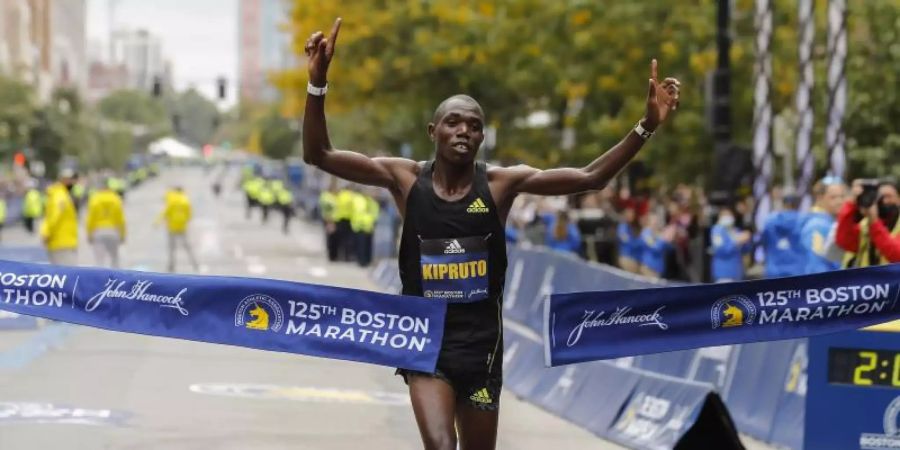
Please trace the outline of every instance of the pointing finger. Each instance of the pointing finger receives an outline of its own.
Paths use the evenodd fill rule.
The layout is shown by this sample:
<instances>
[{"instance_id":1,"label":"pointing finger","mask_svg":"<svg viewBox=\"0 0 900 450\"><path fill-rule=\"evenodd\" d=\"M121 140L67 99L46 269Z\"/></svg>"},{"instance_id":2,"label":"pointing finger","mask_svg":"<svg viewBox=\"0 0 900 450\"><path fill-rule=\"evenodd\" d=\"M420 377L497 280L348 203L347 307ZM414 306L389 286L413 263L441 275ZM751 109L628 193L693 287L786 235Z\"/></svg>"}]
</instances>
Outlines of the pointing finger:
<instances>
[{"instance_id":1,"label":"pointing finger","mask_svg":"<svg viewBox=\"0 0 900 450\"><path fill-rule=\"evenodd\" d=\"M329 37L329 41L333 43L335 42L339 32L342 21L341 17L337 18L331 30Z\"/></svg>"},{"instance_id":2,"label":"pointing finger","mask_svg":"<svg viewBox=\"0 0 900 450\"><path fill-rule=\"evenodd\" d=\"M651 62L651 77L654 81L657 80L657 61L654 57Z\"/></svg>"}]
</instances>

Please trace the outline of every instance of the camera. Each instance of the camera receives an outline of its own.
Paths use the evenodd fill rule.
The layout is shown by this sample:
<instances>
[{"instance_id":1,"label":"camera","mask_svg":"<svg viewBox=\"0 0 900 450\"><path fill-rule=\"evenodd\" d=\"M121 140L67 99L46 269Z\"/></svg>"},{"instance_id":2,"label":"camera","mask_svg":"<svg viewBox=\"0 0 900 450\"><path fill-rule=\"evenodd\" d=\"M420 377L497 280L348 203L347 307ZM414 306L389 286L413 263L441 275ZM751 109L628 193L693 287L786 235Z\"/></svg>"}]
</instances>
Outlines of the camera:
<instances>
[{"instance_id":1,"label":"camera","mask_svg":"<svg viewBox=\"0 0 900 450\"><path fill-rule=\"evenodd\" d=\"M856 202L858 207L863 208L871 207L876 201L878 196L878 190L880 183L880 181L876 179L863 179L858 181L862 188L862 192L857 197Z\"/></svg>"}]
</instances>

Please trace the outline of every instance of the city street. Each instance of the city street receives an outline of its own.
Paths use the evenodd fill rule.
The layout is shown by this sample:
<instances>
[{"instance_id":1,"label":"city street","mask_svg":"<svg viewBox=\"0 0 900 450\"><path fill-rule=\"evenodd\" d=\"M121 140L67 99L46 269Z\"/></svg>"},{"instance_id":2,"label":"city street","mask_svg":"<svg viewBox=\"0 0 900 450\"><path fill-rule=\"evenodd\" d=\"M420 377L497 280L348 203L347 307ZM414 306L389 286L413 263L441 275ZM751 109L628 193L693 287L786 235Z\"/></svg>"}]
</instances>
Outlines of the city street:
<instances>
[{"instance_id":1,"label":"city street","mask_svg":"<svg viewBox=\"0 0 900 450\"><path fill-rule=\"evenodd\" d=\"M390 368L225 346L104 331L71 325L45 323L36 331L0 331L0 449L151 449L414 449L422 447L402 381ZM227 175L223 197L216 198L209 187L216 172L205 173L199 168L173 168L126 195L128 238L123 250L123 268L152 271L166 270L166 244L164 226L152 223L161 209L165 188L180 183L192 199L195 214L190 234L204 274L253 276L376 290L366 270L350 264L329 264L325 258L322 234L316 225L294 220L289 236L281 233L281 215L275 214L262 226L257 210L251 220L245 220L242 194L236 189L237 169ZM583 430L504 393L498 447L502 449L620 449ZM30 236L17 226L4 231L3 241L9 245L38 245L38 236ZM79 257L82 265L93 263L91 249L82 244ZM179 272L190 268L181 254Z\"/></svg>"}]
</instances>

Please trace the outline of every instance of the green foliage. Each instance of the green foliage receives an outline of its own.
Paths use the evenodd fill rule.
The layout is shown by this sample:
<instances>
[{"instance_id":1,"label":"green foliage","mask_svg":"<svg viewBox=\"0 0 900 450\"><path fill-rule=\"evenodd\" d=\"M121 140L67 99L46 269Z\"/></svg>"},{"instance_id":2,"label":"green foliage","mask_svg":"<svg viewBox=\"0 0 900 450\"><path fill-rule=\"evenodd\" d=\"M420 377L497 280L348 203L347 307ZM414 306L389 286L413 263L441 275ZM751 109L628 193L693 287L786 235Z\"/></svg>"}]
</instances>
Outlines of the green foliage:
<instances>
[{"instance_id":1,"label":"green foliage","mask_svg":"<svg viewBox=\"0 0 900 450\"><path fill-rule=\"evenodd\" d=\"M160 101L153 98L141 91L131 90L118 90L110 94L101 100L97 106L100 115L108 119L142 125L155 126L168 123L168 115L164 106Z\"/></svg>"},{"instance_id":2,"label":"green foliage","mask_svg":"<svg viewBox=\"0 0 900 450\"><path fill-rule=\"evenodd\" d=\"M218 127L219 113L216 105L194 89L190 89L177 96L174 102L174 113L178 115L179 124L177 132L178 137L196 145L203 145L211 141Z\"/></svg>"},{"instance_id":3,"label":"green foliage","mask_svg":"<svg viewBox=\"0 0 900 450\"><path fill-rule=\"evenodd\" d=\"M291 128L290 123L279 115L277 109L273 109L259 122L260 132L260 141L262 152L267 157L278 160L287 158L293 154L299 139L299 134L296 130Z\"/></svg>"}]
</instances>

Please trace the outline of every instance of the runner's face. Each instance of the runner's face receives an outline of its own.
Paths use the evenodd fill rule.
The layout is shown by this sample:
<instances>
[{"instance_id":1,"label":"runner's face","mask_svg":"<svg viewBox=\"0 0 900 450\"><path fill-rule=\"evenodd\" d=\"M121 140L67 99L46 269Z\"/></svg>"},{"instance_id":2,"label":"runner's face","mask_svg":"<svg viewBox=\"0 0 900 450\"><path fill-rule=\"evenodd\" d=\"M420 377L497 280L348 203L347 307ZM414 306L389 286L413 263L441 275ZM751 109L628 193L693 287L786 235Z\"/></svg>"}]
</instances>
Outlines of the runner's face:
<instances>
[{"instance_id":1,"label":"runner's face","mask_svg":"<svg viewBox=\"0 0 900 450\"><path fill-rule=\"evenodd\" d=\"M473 162L484 137L484 119L482 114L476 106L463 101L454 101L448 107L445 114L440 119L437 124L429 124L428 130L431 138L435 143L438 156L447 161L463 164Z\"/></svg>"}]
</instances>

